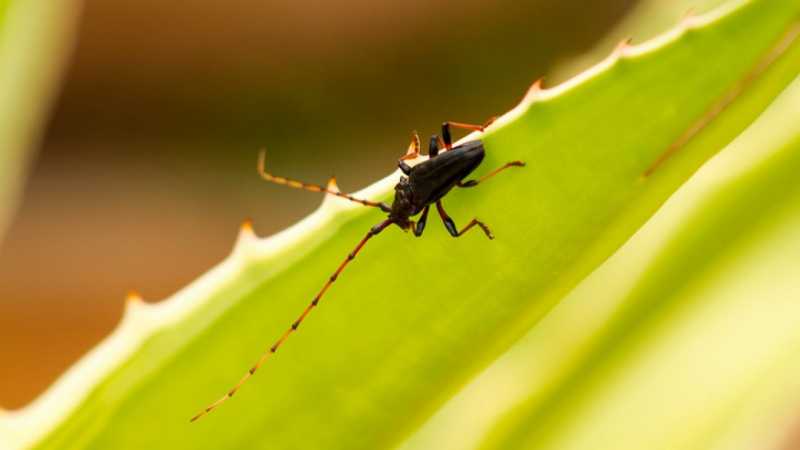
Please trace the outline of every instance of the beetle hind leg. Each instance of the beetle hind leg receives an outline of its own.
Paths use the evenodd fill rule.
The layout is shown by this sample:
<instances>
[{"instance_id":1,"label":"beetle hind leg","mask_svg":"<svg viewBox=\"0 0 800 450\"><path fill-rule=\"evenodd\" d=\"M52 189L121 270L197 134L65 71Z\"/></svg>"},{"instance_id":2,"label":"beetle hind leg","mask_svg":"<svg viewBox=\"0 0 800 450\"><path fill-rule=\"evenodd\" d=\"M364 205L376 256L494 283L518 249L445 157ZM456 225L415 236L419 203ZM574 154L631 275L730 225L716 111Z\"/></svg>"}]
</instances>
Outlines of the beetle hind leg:
<instances>
[{"instance_id":1,"label":"beetle hind leg","mask_svg":"<svg viewBox=\"0 0 800 450\"><path fill-rule=\"evenodd\" d=\"M489 173L477 179L470 180L466 181L460 181L455 184L459 187L464 188L477 186L480 183L487 180L492 177L505 170L512 167L525 167L525 162L517 160L509 162Z\"/></svg>"},{"instance_id":2,"label":"beetle hind leg","mask_svg":"<svg viewBox=\"0 0 800 450\"><path fill-rule=\"evenodd\" d=\"M451 150L452 146L451 127L454 127L474 131L482 132L498 118L495 116L489 119L481 125L477 125L458 122L450 121L444 122L442 125L442 141L446 150Z\"/></svg>"},{"instance_id":3,"label":"beetle hind leg","mask_svg":"<svg viewBox=\"0 0 800 450\"><path fill-rule=\"evenodd\" d=\"M474 218L465 226L460 230L458 230L454 222L444 209L441 201L436 202L437 210L448 232L454 237L459 237L461 236L471 229L476 226L480 227L484 233L490 240L495 238L487 225L476 218Z\"/></svg>"},{"instance_id":4,"label":"beetle hind leg","mask_svg":"<svg viewBox=\"0 0 800 450\"><path fill-rule=\"evenodd\" d=\"M443 142L441 138L434 134L431 137L429 141L429 147L428 154L429 158L433 158L437 156L441 147L444 147Z\"/></svg>"}]
</instances>

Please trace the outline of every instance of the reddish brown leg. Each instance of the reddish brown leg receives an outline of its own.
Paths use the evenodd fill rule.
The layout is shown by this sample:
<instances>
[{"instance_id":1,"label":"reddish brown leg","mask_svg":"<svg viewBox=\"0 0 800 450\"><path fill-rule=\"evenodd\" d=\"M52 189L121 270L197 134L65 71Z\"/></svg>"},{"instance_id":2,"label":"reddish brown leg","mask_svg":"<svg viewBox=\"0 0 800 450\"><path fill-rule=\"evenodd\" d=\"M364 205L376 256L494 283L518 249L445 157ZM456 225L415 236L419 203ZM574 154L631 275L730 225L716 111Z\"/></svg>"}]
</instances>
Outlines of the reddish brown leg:
<instances>
[{"instance_id":1,"label":"reddish brown leg","mask_svg":"<svg viewBox=\"0 0 800 450\"><path fill-rule=\"evenodd\" d=\"M412 134L412 138L406 154L400 158L400 161L408 160L410 159L414 159L419 156L420 152L420 139L418 134L415 130Z\"/></svg>"},{"instance_id":2,"label":"reddish brown leg","mask_svg":"<svg viewBox=\"0 0 800 450\"><path fill-rule=\"evenodd\" d=\"M391 220L387 220L377 225L373 226L367 234L344 260L330 277L321 289L300 315L272 346L265 351L258 360L243 376L237 384L222 397L207 407L190 419L193 422L217 408L228 399L232 397L240 388L261 366L271 354L275 353L292 332L297 330L300 325L308 315L318 304L322 297L331 285L335 282L339 275L344 269L356 256L363 248L369 239L378 234L392 223Z\"/></svg>"},{"instance_id":3,"label":"reddish brown leg","mask_svg":"<svg viewBox=\"0 0 800 450\"><path fill-rule=\"evenodd\" d=\"M459 232L454 222L446 212L443 207L442 202L438 201L436 204L438 212L448 232L454 237L459 237L461 236L476 225L480 227L489 239L494 239L494 237L487 225L475 218L474 218L463 228Z\"/></svg>"},{"instance_id":4,"label":"reddish brown leg","mask_svg":"<svg viewBox=\"0 0 800 450\"><path fill-rule=\"evenodd\" d=\"M467 232L470 229L475 226L479 226L490 240L495 238L494 237L487 225L475 218L473 218L466 226L459 231L458 236L460 236Z\"/></svg>"},{"instance_id":5,"label":"reddish brown leg","mask_svg":"<svg viewBox=\"0 0 800 450\"><path fill-rule=\"evenodd\" d=\"M408 175L410 173L411 167L403 161L413 159L418 157L420 153L420 139L418 134L415 130L412 134L411 142L407 150L407 153L398 160L398 166L402 172Z\"/></svg>"},{"instance_id":6,"label":"reddish brown leg","mask_svg":"<svg viewBox=\"0 0 800 450\"><path fill-rule=\"evenodd\" d=\"M379 208L385 212L390 212L390 207L382 202L377 202L356 198L349 194L330 189L316 184L308 183L280 176L273 175L265 170L265 152L263 151L259 154L258 171L262 179L276 184L283 185L293 188L306 190L313 192L327 193L367 206Z\"/></svg>"},{"instance_id":7,"label":"reddish brown leg","mask_svg":"<svg viewBox=\"0 0 800 450\"><path fill-rule=\"evenodd\" d=\"M445 142L443 138L439 136L437 136L438 146L439 149L444 149L449 150L452 145L451 144L449 148L448 146Z\"/></svg>"},{"instance_id":8,"label":"reddish brown leg","mask_svg":"<svg viewBox=\"0 0 800 450\"><path fill-rule=\"evenodd\" d=\"M452 127L460 128L472 131L477 131L482 132L497 119L495 117L491 117L482 125L476 125L457 122L449 121L442 123L442 134L444 147L449 151L452 147L452 139L450 129Z\"/></svg>"},{"instance_id":9,"label":"reddish brown leg","mask_svg":"<svg viewBox=\"0 0 800 450\"><path fill-rule=\"evenodd\" d=\"M525 163L521 161L513 161L503 165L499 168L483 176L476 180L469 180L465 182L458 181L457 186L464 188L473 187L486 180L496 175L502 171L511 167L524 167Z\"/></svg>"}]
</instances>

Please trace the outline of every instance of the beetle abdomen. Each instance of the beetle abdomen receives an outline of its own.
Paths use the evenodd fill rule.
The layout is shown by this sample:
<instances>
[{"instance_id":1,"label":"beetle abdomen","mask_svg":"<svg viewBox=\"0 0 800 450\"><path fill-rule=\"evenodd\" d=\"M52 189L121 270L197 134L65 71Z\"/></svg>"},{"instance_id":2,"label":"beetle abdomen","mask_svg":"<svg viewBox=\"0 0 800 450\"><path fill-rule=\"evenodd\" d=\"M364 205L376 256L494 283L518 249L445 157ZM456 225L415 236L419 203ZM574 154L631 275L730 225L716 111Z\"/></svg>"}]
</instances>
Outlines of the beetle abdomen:
<instances>
[{"instance_id":1,"label":"beetle abdomen","mask_svg":"<svg viewBox=\"0 0 800 450\"><path fill-rule=\"evenodd\" d=\"M432 158L413 167L409 175L409 182L413 195L416 208L418 212L427 205L438 201L458 183L475 170L481 163L485 155L485 151L481 141L476 140L468 142L443 152Z\"/></svg>"}]
</instances>

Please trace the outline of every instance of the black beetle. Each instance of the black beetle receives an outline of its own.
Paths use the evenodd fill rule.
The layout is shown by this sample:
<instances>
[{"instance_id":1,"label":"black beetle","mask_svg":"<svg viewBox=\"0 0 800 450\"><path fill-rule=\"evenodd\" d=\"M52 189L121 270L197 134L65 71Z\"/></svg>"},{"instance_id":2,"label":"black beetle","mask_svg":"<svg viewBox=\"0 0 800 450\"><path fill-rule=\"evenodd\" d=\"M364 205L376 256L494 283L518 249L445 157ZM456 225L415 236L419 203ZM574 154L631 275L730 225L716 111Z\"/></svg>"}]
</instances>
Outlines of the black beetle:
<instances>
[{"instance_id":1,"label":"black beetle","mask_svg":"<svg viewBox=\"0 0 800 450\"><path fill-rule=\"evenodd\" d=\"M275 353L292 332L296 330L350 261L354 259L369 239L378 234L393 223L406 231L411 230L419 237L423 233L430 206L435 203L438 212L448 232L454 237L459 237L475 226L479 226L489 239L493 239L492 233L484 223L474 218L460 231L444 209L441 199L454 187L473 187L507 168L524 166L523 161L512 161L476 180L463 180L481 164L486 152L481 141L475 140L453 147L451 139L450 126L475 131L483 131L494 119L482 125L473 125L455 122L445 122L442 126L442 137L432 135L429 145L429 159L412 167L404 161L416 158L420 153L420 139L415 131L406 154L398 160L398 166L404 174L395 187L395 197L392 205L356 198L349 194L321 186L270 174L264 170L264 152L259 156L258 172L265 181L314 192L322 192L338 196L363 205L378 208L389 214L387 219L371 228L367 234L339 266L302 313L273 345L268 349L231 390L191 418L192 422L210 412L236 393L243 383L247 381L263 363L270 354ZM421 213L416 223L410 218Z\"/></svg>"}]
</instances>

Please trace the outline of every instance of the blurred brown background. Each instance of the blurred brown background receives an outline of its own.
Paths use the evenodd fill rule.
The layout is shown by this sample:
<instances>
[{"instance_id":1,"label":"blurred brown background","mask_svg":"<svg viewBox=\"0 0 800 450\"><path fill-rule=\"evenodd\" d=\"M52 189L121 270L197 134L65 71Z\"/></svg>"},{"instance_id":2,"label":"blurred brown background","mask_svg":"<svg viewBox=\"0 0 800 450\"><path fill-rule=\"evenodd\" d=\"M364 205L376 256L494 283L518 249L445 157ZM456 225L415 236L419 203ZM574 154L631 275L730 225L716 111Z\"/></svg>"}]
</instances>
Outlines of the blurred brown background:
<instances>
[{"instance_id":1,"label":"blurred brown background","mask_svg":"<svg viewBox=\"0 0 800 450\"><path fill-rule=\"evenodd\" d=\"M392 171L414 128L428 136L444 119L478 122L512 108L533 80L550 72L559 62L591 47L634 4L635 0L382 1L346 0L335 2L252 0L169 2L150 0L87 0L77 47L12 229L0 246L0 403L6 409L22 406L49 385L62 371L112 330L121 316L124 292L134 287L152 302L166 297L223 259L229 253L242 218L253 217L259 235L274 233L308 213L322 200L318 196L261 183L255 173L256 150L267 146L271 168L278 173L321 183L335 173L343 190L355 190Z\"/></svg>"}]
</instances>

